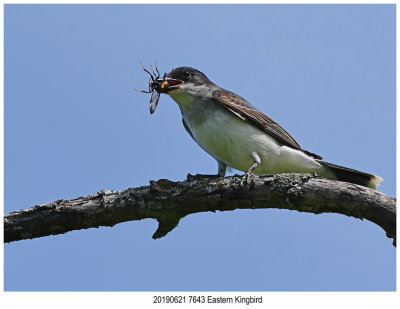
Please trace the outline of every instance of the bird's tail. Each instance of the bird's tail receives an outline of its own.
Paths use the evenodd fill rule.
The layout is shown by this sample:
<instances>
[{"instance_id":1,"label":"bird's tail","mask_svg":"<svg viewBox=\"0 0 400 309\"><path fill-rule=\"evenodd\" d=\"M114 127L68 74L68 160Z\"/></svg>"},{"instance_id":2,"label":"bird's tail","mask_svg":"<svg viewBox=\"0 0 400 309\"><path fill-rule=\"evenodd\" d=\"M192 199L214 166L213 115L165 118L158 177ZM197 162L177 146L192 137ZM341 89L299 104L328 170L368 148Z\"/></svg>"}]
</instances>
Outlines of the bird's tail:
<instances>
[{"instance_id":1,"label":"bird's tail","mask_svg":"<svg viewBox=\"0 0 400 309\"><path fill-rule=\"evenodd\" d=\"M326 162L321 160L316 160L322 165L330 170L336 176L337 180L348 182L360 185L374 189L376 189L380 182L384 179L379 176L363 172L345 167Z\"/></svg>"}]
</instances>

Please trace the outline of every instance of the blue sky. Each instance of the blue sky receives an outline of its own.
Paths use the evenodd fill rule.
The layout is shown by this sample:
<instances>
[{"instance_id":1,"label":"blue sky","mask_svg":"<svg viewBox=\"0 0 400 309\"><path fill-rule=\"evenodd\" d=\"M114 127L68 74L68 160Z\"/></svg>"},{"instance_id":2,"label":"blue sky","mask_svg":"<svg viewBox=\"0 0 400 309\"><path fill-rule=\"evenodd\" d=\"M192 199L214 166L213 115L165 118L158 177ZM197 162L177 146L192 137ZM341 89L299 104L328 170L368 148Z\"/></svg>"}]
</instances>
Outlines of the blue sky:
<instances>
[{"instance_id":1,"label":"blue sky","mask_svg":"<svg viewBox=\"0 0 400 309\"><path fill-rule=\"evenodd\" d=\"M157 60L161 72L185 65L199 69L217 84L242 96L283 126L306 149L321 155L327 161L380 175L385 179L379 190L387 194L395 196L395 5L5 5L5 213L59 199L68 199L107 189L116 190L148 184L149 180L164 178L176 181L185 179L188 173L216 173L216 162L195 144L183 128L178 107L169 97L162 95L155 114L149 115L149 96L135 92L133 88L146 89L148 77L139 67L139 60L148 66ZM16 242L4 246L5 291L356 291L390 291L395 289L395 249L381 228L370 222L333 214L309 214L273 209L194 214L184 218L176 229L161 240L151 239L157 222L151 219L119 224L113 227L75 231L66 234Z\"/></svg>"}]
</instances>

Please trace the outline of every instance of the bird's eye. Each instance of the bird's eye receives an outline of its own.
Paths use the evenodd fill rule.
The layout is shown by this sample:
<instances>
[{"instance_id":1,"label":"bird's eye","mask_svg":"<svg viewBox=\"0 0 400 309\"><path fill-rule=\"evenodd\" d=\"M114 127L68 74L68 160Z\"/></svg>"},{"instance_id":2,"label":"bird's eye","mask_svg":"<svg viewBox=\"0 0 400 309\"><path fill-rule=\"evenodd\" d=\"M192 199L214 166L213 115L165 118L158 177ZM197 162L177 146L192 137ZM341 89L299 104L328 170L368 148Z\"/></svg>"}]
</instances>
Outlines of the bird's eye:
<instances>
[{"instance_id":1,"label":"bird's eye","mask_svg":"<svg viewBox=\"0 0 400 309\"><path fill-rule=\"evenodd\" d=\"M191 75L190 72L184 71L186 72L183 72L182 76L184 80L185 80L189 79Z\"/></svg>"}]
</instances>

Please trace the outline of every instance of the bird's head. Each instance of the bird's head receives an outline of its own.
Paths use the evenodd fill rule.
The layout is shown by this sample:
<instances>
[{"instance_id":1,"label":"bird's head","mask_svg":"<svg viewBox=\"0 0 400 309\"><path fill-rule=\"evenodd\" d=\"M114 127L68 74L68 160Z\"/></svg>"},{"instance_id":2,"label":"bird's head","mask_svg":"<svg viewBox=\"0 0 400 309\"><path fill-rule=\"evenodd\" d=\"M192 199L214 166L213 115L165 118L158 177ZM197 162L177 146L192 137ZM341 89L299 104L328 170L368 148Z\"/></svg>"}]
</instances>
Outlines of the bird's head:
<instances>
[{"instance_id":1,"label":"bird's head","mask_svg":"<svg viewBox=\"0 0 400 309\"><path fill-rule=\"evenodd\" d=\"M158 91L161 93L166 93L172 95L182 92L197 92L194 90L208 85L213 84L203 73L196 69L189 67L181 67L174 69L170 72L163 78L158 79L159 84Z\"/></svg>"}]
</instances>

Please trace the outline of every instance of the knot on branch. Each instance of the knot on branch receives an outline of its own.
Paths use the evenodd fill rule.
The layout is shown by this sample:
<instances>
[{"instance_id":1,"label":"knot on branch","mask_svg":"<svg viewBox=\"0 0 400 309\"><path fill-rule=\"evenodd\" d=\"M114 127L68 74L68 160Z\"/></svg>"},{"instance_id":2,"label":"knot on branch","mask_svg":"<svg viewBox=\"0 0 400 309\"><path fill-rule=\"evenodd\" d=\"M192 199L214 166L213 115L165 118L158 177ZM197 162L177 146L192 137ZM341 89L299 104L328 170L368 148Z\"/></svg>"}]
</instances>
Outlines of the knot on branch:
<instances>
[{"instance_id":1,"label":"knot on branch","mask_svg":"<svg viewBox=\"0 0 400 309\"><path fill-rule=\"evenodd\" d=\"M175 189L176 189L177 182L174 182L167 179L160 179L156 181L152 180L149 181L150 185L149 191L153 193L158 192L163 193L171 191Z\"/></svg>"}]
</instances>

